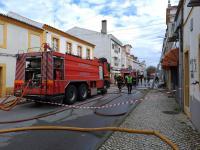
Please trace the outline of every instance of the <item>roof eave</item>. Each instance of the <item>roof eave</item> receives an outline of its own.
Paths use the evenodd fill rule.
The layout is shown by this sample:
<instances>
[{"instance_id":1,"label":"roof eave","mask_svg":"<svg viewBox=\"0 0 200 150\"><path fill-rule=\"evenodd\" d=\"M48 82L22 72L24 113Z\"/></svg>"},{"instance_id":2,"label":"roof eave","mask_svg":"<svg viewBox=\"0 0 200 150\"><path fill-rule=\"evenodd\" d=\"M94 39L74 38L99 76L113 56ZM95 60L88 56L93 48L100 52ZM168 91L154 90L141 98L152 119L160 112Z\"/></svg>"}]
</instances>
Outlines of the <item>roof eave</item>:
<instances>
[{"instance_id":1,"label":"roof eave","mask_svg":"<svg viewBox=\"0 0 200 150\"><path fill-rule=\"evenodd\" d=\"M95 45L86 41L79 38L68 33L58 29L46 24L44 24L43 27L43 29L48 30L55 31L60 33L66 36L75 40L78 40L85 44L86 44L94 48L95 46Z\"/></svg>"}]
</instances>

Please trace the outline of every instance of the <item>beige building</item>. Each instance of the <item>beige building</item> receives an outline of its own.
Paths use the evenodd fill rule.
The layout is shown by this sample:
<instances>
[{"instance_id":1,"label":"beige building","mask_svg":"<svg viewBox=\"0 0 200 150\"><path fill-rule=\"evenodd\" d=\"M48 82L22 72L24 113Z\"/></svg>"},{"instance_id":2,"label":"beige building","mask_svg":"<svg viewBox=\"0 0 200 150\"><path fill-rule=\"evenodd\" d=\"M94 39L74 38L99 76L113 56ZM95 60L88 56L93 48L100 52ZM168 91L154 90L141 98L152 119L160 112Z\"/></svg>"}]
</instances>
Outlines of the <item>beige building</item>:
<instances>
[{"instance_id":1,"label":"beige building","mask_svg":"<svg viewBox=\"0 0 200 150\"><path fill-rule=\"evenodd\" d=\"M138 57L136 57L130 53L132 48L133 47L129 44L127 44L123 46L122 51L122 69L129 69L134 70L141 74L143 74L146 68L146 66L145 61L141 62L136 58Z\"/></svg>"},{"instance_id":2,"label":"beige building","mask_svg":"<svg viewBox=\"0 0 200 150\"><path fill-rule=\"evenodd\" d=\"M67 53L78 56L84 59L92 59L94 58L93 55L95 45L92 44L88 42L73 36L61 30L55 28L51 26L45 24L44 26L43 24L44 36L44 42L45 40L47 44L48 42L52 48L56 51L63 53Z\"/></svg>"},{"instance_id":3,"label":"beige building","mask_svg":"<svg viewBox=\"0 0 200 150\"><path fill-rule=\"evenodd\" d=\"M169 32L170 26L167 30L166 35L163 45L162 66L165 71L167 86L170 89L174 89L172 85L177 85L176 82L178 82L178 88L175 88L178 95L178 101L182 109L187 115L191 120L195 127L200 131L200 120L199 116L200 112L200 56L200 21L199 17L200 13L200 2L196 1L196 7L190 7L191 2L195 2L195 0L180 0L177 9L176 13L167 18L173 18L172 23L171 29ZM172 80L173 73L171 69L170 70L171 66L178 66L176 71L178 79ZM176 62L174 61L178 55L178 58ZM167 16L171 14L167 11ZM168 9L172 8L169 5ZM176 55L176 57L173 56Z\"/></svg>"},{"instance_id":4,"label":"beige building","mask_svg":"<svg viewBox=\"0 0 200 150\"><path fill-rule=\"evenodd\" d=\"M170 2L166 11L166 23L167 27L165 37L163 42L162 55L162 59L161 57L162 63L162 67L164 71L165 72L164 77L166 84L167 88L171 90L176 90L178 87L178 77L177 79L178 73L178 50L176 46L176 41L173 40L174 22L175 17L177 9L177 6L171 6Z\"/></svg>"},{"instance_id":5,"label":"beige building","mask_svg":"<svg viewBox=\"0 0 200 150\"><path fill-rule=\"evenodd\" d=\"M94 45L86 41L82 40L67 33L61 30L55 28L48 25L39 23L12 12L7 14L0 14L0 97L4 96L8 94L12 93L14 84L15 76L16 61L17 55L15 54L27 52L41 51L43 50L42 45L44 43L48 43L53 50L58 51L62 53L67 53L81 57L84 59L93 59Z\"/></svg>"},{"instance_id":6,"label":"beige building","mask_svg":"<svg viewBox=\"0 0 200 150\"><path fill-rule=\"evenodd\" d=\"M184 110L186 114L187 114L199 131L200 131L200 116L199 118L200 110L200 83L199 85L200 79L200 21L199 17L200 13L200 6L196 7L188 7L188 2L189 4L190 0L185 0L183 3L183 15L184 13L183 20L183 56L184 76Z\"/></svg>"},{"instance_id":7,"label":"beige building","mask_svg":"<svg viewBox=\"0 0 200 150\"><path fill-rule=\"evenodd\" d=\"M122 62L122 69L125 69L131 67L129 66L133 66L131 65L132 59L130 57L130 53L132 46L129 44L127 44L123 46L122 49L122 54L121 58Z\"/></svg>"}]
</instances>

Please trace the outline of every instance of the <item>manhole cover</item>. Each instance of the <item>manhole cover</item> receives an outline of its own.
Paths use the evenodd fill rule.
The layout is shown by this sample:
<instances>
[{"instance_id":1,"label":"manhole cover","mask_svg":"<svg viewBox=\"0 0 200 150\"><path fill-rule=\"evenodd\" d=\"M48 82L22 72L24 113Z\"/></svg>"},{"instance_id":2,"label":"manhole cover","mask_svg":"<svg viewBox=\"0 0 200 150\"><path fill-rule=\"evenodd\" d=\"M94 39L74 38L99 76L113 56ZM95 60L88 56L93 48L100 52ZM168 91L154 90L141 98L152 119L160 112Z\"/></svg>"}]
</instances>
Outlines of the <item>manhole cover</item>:
<instances>
[{"instance_id":1,"label":"manhole cover","mask_svg":"<svg viewBox=\"0 0 200 150\"><path fill-rule=\"evenodd\" d=\"M175 114L179 114L179 111L162 111L163 113L172 115Z\"/></svg>"}]
</instances>

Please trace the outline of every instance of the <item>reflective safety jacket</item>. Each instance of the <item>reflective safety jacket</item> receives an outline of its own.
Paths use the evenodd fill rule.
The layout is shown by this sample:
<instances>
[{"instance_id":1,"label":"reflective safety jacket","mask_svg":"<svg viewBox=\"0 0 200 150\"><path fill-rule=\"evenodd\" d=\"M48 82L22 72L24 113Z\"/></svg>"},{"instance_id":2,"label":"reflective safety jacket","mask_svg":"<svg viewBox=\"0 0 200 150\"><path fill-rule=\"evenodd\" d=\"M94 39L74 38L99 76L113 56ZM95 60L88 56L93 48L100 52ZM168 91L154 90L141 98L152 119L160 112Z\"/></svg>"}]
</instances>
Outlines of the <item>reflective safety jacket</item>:
<instances>
[{"instance_id":1,"label":"reflective safety jacket","mask_svg":"<svg viewBox=\"0 0 200 150\"><path fill-rule=\"evenodd\" d=\"M126 79L128 84L133 82L131 81L133 80L132 76L126 76Z\"/></svg>"}]
</instances>

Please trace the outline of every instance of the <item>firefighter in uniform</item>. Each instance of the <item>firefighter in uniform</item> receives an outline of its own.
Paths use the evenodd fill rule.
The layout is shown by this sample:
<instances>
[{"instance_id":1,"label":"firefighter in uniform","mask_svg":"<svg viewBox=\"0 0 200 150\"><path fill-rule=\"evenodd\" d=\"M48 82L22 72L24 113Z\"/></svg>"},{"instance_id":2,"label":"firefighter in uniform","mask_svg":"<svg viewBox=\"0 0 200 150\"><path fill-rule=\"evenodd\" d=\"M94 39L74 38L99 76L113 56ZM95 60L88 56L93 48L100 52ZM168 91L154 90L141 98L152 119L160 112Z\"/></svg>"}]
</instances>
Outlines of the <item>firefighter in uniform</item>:
<instances>
[{"instance_id":1,"label":"firefighter in uniform","mask_svg":"<svg viewBox=\"0 0 200 150\"><path fill-rule=\"evenodd\" d=\"M131 94L133 81L133 77L129 74L130 75L126 76L126 82L128 89L128 94Z\"/></svg>"},{"instance_id":2,"label":"firefighter in uniform","mask_svg":"<svg viewBox=\"0 0 200 150\"><path fill-rule=\"evenodd\" d=\"M123 80L123 77L120 75L118 75L117 78L117 85L119 89L119 91L120 93L124 82Z\"/></svg>"}]
</instances>

